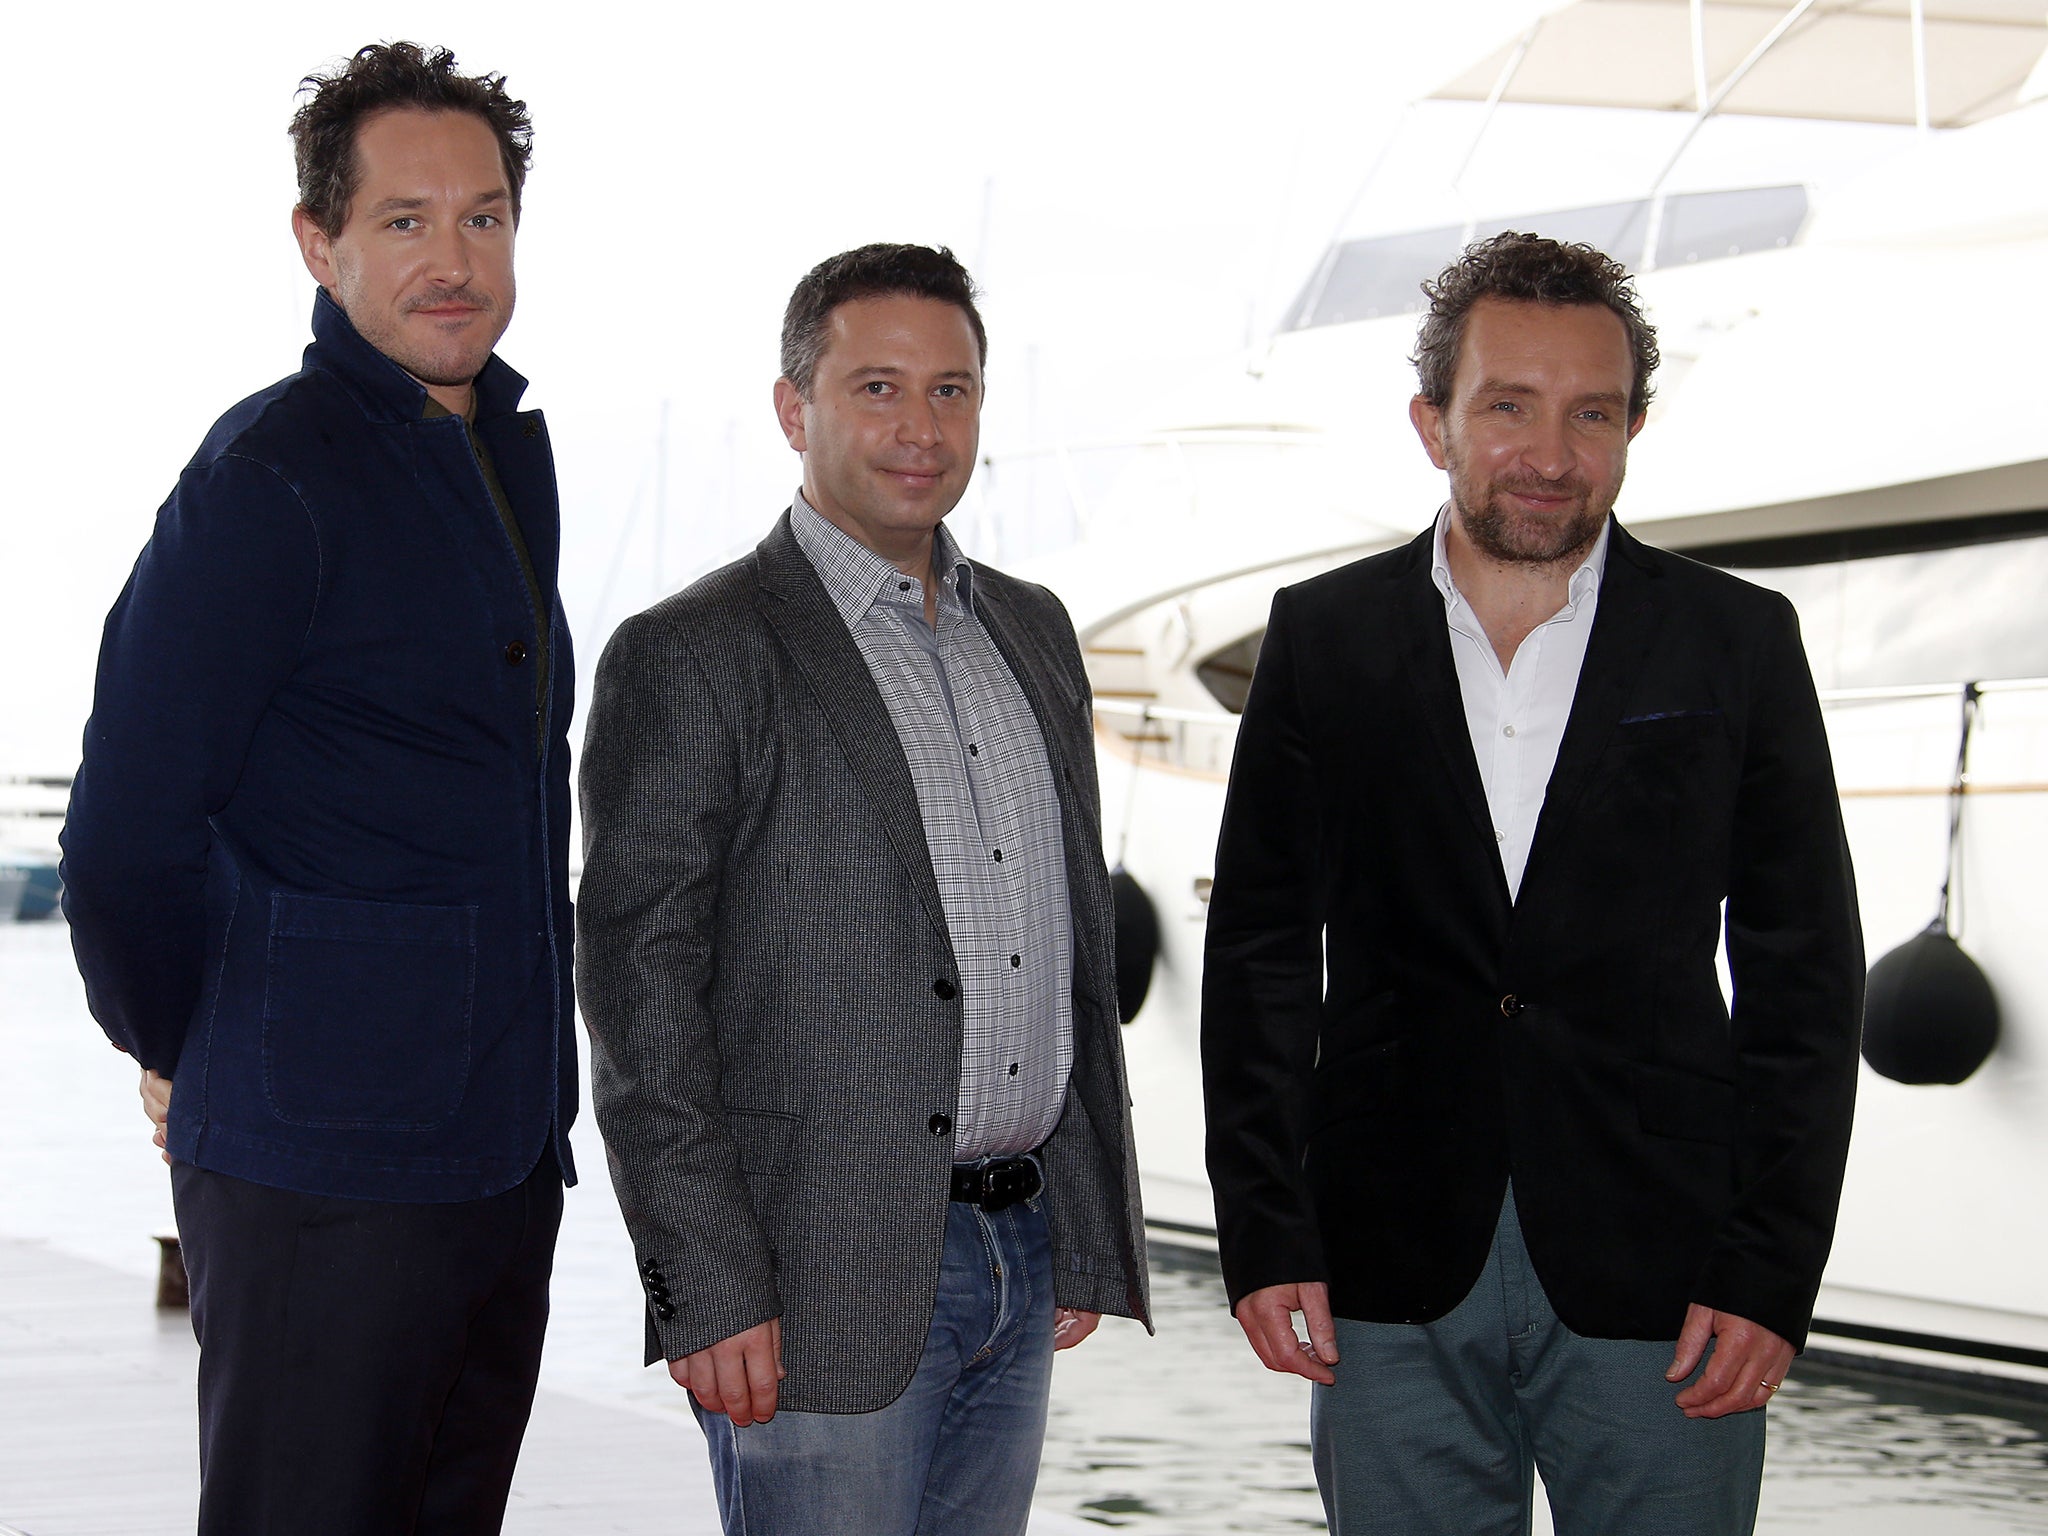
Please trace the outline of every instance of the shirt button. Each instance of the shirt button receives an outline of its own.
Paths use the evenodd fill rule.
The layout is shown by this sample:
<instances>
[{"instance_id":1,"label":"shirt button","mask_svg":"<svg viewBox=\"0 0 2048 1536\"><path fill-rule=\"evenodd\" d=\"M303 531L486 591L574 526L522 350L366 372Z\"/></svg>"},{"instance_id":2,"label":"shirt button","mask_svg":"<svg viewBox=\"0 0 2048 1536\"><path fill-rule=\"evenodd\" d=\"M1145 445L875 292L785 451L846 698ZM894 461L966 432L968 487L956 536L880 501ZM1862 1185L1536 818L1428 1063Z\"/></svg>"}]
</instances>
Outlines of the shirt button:
<instances>
[{"instance_id":1,"label":"shirt button","mask_svg":"<svg viewBox=\"0 0 2048 1536\"><path fill-rule=\"evenodd\" d=\"M934 1113L928 1121L928 1130L935 1135L943 1135L951 1131L952 1123L950 1117L943 1113Z\"/></svg>"},{"instance_id":2,"label":"shirt button","mask_svg":"<svg viewBox=\"0 0 2048 1536\"><path fill-rule=\"evenodd\" d=\"M934 981L932 988L935 995L942 1001L952 1001L958 994L958 989L950 979L941 977Z\"/></svg>"},{"instance_id":3,"label":"shirt button","mask_svg":"<svg viewBox=\"0 0 2048 1536\"><path fill-rule=\"evenodd\" d=\"M1504 843L1505 837L1504 833L1498 830L1496 832L1496 839L1497 843Z\"/></svg>"},{"instance_id":4,"label":"shirt button","mask_svg":"<svg viewBox=\"0 0 2048 1536\"><path fill-rule=\"evenodd\" d=\"M1002 862L1003 858L1003 854L1000 848L993 849L993 858L995 862Z\"/></svg>"},{"instance_id":5,"label":"shirt button","mask_svg":"<svg viewBox=\"0 0 2048 1536\"><path fill-rule=\"evenodd\" d=\"M1516 727L1512 724L1508 724L1503 729L1503 735L1512 739L1516 734Z\"/></svg>"},{"instance_id":6,"label":"shirt button","mask_svg":"<svg viewBox=\"0 0 2048 1536\"><path fill-rule=\"evenodd\" d=\"M527 655L527 650L522 642L516 640L505 645L503 653L504 659L508 665L517 666L525 660Z\"/></svg>"},{"instance_id":7,"label":"shirt button","mask_svg":"<svg viewBox=\"0 0 2048 1536\"><path fill-rule=\"evenodd\" d=\"M1514 1019L1524 1011L1525 1005L1516 995L1509 993L1502 998L1500 1004L1500 1010L1504 1018Z\"/></svg>"},{"instance_id":8,"label":"shirt button","mask_svg":"<svg viewBox=\"0 0 2048 1536\"><path fill-rule=\"evenodd\" d=\"M968 749L970 756L978 756L979 751L978 744L970 743Z\"/></svg>"},{"instance_id":9,"label":"shirt button","mask_svg":"<svg viewBox=\"0 0 2048 1536\"><path fill-rule=\"evenodd\" d=\"M1019 1074L1019 1063L1012 1062L1008 1068L1009 1075L1013 1077Z\"/></svg>"},{"instance_id":10,"label":"shirt button","mask_svg":"<svg viewBox=\"0 0 2048 1536\"><path fill-rule=\"evenodd\" d=\"M899 592L908 592L912 590L912 585L908 580L899 582Z\"/></svg>"},{"instance_id":11,"label":"shirt button","mask_svg":"<svg viewBox=\"0 0 2048 1536\"><path fill-rule=\"evenodd\" d=\"M1013 953L1010 958L1010 963L1013 969L1021 967L1021 954Z\"/></svg>"}]
</instances>

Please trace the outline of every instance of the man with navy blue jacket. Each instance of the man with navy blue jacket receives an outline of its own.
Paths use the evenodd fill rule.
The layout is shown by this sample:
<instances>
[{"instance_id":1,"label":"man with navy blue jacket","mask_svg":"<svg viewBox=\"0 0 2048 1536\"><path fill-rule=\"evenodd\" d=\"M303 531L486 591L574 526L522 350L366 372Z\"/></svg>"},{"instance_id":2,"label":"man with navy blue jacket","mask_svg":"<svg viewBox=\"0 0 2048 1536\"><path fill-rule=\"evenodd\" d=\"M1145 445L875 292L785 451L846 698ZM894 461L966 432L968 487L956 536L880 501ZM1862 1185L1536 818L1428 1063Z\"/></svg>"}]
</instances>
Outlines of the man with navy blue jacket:
<instances>
[{"instance_id":1,"label":"man with navy blue jacket","mask_svg":"<svg viewBox=\"0 0 2048 1536\"><path fill-rule=\"evenodd\" d=\"M66 907L92 1010L116 1045L134 1056L171 1170L199 1334L201 1533L466 1533L498 1530L537 1375L575 1099L567 849L571 654L555 586L559 533L552 460L540 415L517 410L525 382L492 353L513 311L513 242L531 137L526 113L497 76L461 77L451 56L402 43L366 48L334 76L314 79L292 126L300 175L294 232L319 291L303 369L224 415L184 471L106 625L95 699L65 832Z\"/></svg>"}]
</instances>

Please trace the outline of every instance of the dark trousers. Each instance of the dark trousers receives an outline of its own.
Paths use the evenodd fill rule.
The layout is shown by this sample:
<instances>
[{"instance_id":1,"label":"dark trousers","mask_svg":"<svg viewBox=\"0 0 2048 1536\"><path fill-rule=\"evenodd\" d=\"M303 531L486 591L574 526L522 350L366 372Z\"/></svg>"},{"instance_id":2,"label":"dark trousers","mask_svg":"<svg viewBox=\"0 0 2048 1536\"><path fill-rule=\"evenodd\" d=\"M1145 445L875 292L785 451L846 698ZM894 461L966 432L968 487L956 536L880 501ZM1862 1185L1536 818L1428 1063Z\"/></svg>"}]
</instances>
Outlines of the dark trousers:
<instances>
[{"instance_id":1,"label":"dark trousers","mask_svg":"<svg viewBox=\"0 0 2048 1536\"><path fill-rule=\"evenodd\" d=\"M498 1532L538 1374L563 1190L551 1150L521 1186L487 1199L437 1205L301 1195L181 1164L172 1168L175 1209L191 1285L192 1321L200 1346L198 1381L201 1472L199 1536L468 1536Z\"/></svg>"}]
</instances>

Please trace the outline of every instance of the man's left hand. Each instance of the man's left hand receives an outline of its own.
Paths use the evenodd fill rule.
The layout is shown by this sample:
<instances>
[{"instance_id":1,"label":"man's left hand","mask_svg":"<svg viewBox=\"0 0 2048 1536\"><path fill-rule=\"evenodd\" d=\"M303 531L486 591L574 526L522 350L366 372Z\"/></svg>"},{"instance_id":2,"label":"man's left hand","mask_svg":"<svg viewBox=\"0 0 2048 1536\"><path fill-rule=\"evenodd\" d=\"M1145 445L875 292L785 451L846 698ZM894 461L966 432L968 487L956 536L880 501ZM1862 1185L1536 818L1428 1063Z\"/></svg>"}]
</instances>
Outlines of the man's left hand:
<instances>
[{"instance_id":1,"label":"man's left hand","mask_svg":"<svg viewBox=\"0 0 2048 1536\"><path fill-rule=\"evenodd\" d=\"M1714 1418L1765 1407L1782 1384L1794 1354L1791 1344L1769 1329L1731 1313L1691 1303L1666 1380L1681 1381L1696 1369L1711 1338L1714 1347L1710 1362L1698 1380L1676 1395L1675 1402L1688 1418Z\"/></svg>"},{"instance_id":2,"label":"man's left hand","mask_svg":"<svg viewBox=\"0 0 2048 1536\"><path fill-rule=\"evenodd\" d=\"M1057 1308L1053 1335L1055 1351L1070 1348L1080 1343L1095 1331L1101 1320L1101 1313L1062 1306Z\"/></svg>"}]
</instances>

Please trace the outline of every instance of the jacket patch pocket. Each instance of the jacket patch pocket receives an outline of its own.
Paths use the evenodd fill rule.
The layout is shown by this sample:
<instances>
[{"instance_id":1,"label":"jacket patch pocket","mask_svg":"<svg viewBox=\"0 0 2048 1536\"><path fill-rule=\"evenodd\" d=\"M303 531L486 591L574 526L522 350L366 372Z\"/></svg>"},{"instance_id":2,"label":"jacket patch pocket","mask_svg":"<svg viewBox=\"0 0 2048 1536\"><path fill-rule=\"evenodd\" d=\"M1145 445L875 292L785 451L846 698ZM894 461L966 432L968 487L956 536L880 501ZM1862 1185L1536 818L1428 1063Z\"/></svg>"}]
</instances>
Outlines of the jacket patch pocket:
<instances>
[{"instance_id":1,"label":"jacket patch pocket","mask_svg":"<svg viewBox=\"0 0 2048 1536\"><path fill-rule=\"evenodd\" d=\"M475 973L475 909L277 894L272 899L262 1032L265 1087L272 1111L282 1120L305 1128L430 1130L454 1115L465 1095L469 1076Z\"/></svg>"},{"instance_id":2,"label":"jacket patch pocket","mask_svg":"<svg viewBox=\"0 0 2048 1536\"><path fill-rule=\"evenodd\" d=\"M1659 1066L1639 1065L1632 1069L1639 1128L1649 1135L1727 1145L1732 1141L1738 1126L1738 1098L1733 1084L1696 1073Z\"/></svg>"}]
</instances>

